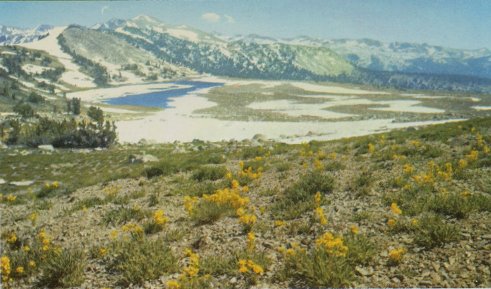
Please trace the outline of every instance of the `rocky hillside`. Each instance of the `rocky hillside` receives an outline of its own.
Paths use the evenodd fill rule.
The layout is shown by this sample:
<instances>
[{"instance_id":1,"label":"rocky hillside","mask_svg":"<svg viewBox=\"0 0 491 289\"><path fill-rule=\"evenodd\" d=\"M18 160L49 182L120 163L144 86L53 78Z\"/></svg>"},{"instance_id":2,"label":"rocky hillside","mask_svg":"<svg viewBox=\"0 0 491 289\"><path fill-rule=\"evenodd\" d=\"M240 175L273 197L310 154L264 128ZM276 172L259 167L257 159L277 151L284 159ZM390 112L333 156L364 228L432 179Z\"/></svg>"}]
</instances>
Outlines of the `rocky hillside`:
<instances>
[{"instance_id":1,"label":"rocky hillside","mask_svg":"<svg viewBox=\"0 0 491 289\"><path fill-rule=\"evenodd\" d=\"M90 60L106 69L109 78L115 83L124 81L129 79L136 80L140 78L140 81L151 80L162 80L171 78L184 77L192 74L192 71L186 68L170 64L157 58L152 54L145 50L139 49L112 35L95 30L77 26L72 26L63 31L59 40L70 54Z\"/></svg>"},{"instance_id":2,"label":"rocky hillside","mask_svg":"<svg viewBox=\"0 0 491 289\"><path fill-rule=\"evenodd\" d=\"M329 142L312 142L301 145L288 145L270 142L258 136L253 141L212 143L196 141L184 144L118 146L105 150L33 150L10 148L1 150L0 187L3 193L0 205L1 212L2 277L7 288L57 287L204 288L316 288L349 286L362 287L491 287L491 231L491 119L487 118Z\"/></svg>"},{"instance_id":3,"label":"rocky hillside","mask_svg":"<svg viewBox=\"0 0 491 289\"><path fill-rule=\"evenodd\" d=\"M299 47L277 43L269 44L261 44L253 42L235 41L228 42L212 35L199 30L183 26L170 26L148 16L139 16L131 20L109 24L99 27L104 31L111 31L117 36L131 44L149 51L164 61L189 67L199 72L225 76L246 77L272 79L308 79L317 76L326 77L349 73L353 70L352 66L347 62L327 48ZM115 28L115 23L120 24Z\"/></svg>"}]
</instances>

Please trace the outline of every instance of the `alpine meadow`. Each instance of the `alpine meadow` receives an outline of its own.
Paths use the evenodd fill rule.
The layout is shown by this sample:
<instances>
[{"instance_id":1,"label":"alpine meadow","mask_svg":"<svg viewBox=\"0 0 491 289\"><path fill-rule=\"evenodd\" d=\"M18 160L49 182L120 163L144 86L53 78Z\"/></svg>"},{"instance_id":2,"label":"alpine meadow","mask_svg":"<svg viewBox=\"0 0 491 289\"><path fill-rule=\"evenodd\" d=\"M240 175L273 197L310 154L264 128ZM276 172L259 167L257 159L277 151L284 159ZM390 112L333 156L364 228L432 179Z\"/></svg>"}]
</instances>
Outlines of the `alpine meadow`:
<instances>
[{"instance_id":1,"label":"alpine meadow","mask_svg":"<svg viewBox=\"0 0 491 289\"><path fill-rule=\"evenodd\" d=\"M172 0L168 1L0 1L0 288L153 288L176 289L235 288L491 288L491 38L490 1L317 0L283 1Z\"/></svg>"}]
</instances>

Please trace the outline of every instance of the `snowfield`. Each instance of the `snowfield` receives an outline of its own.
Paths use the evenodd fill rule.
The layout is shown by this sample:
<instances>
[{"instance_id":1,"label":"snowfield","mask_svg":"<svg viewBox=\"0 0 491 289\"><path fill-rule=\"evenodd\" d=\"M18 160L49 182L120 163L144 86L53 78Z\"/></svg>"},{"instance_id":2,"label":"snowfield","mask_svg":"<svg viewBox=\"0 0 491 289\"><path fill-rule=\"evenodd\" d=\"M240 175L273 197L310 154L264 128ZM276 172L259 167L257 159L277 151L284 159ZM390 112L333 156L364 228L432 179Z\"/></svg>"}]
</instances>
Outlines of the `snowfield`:
<instances>
[{"instance_id":1,"label":"snowfield","mask_svg":"<svg viewBox=\"0 0 491 289\"><path fill-rule=\"evenodd\" d=\"M72 57L68 54L62 51L58 43L57 38L67 27L56 27L48 31L49 35L43 39L29 43L21 44L21 46L32 49L44 51L53 56L57 58L65 67L65 71L62 75L60 79L66 83L73 86L80 88L91 88L96 87L91 78L80 71L80 67L74 63Z\"/></svg>"}]
</instances>

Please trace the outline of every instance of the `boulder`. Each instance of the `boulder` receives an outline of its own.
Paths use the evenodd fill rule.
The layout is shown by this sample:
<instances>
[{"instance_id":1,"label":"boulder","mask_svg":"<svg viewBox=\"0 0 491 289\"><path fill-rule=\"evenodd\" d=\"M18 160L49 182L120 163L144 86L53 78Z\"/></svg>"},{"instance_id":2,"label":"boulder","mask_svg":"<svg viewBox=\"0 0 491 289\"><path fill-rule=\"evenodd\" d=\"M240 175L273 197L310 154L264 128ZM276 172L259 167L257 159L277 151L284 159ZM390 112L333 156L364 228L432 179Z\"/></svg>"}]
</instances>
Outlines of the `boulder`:
<instances>
[{"instance_id":1,"label":"boulder","mask_svg":"<svg viewBox=\"0 0 491 289\"><path fill-rule=\"evenodd\" d=\"M160 160L156 157L152 155L148 154L141 154L143 155L137 154L133 154L129 156L129 163L133 164L140 163L156 162Z\"/></svg>"},{"instance_id":2,"label":"boulder","mask_svg":"<svg viewBox=\"0 0 491 289\"><path fill-rule=\"evenodd\" d=\"M265 135L261 134L255 134L252 139L260 142L265 142L267 141L267 137Z\"/></svg>"},{"instance_id":3,"label":"boulder","mask_svg":"<svg viewBox=\"0 0 491 289\"><path fill-rule=\"evenodd\" d=\"M11 185L20 186L29 186L33 184L35 182L30 180L26 180L24 181L10 182Z\"/></svg>"},{"instance_id":4,"label":"boulder","mask_svg":"<svg viewBox=\"0 0 491 289\"><path fill-rule=\"evenodd\" d=\"M39 145L38 148L39 149L43 151L54 151L54 147L51 145Z\"/></svg>"}]
</instances>

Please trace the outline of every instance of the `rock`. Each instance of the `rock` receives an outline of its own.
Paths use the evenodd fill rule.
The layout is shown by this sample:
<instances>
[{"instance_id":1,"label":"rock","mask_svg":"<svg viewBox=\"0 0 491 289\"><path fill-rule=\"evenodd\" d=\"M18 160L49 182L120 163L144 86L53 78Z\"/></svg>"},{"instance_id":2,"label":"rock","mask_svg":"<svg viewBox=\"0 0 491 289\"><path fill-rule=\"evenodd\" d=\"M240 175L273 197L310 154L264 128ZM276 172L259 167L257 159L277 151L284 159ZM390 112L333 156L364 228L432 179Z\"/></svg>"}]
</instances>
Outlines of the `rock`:
<instances>
[{"instance_id":1,"label":"rock","mask_svg":"<svg viewBox=\"0 0 491 289\"><path fill-rule=\"evenodd\" d=\"M422 280L418 283L421 285L426 286L430 286L432 285L432 281L426 280Z\"/></svg>"},{"instance_id":2,"label":"rock","mask_svg":"<svg viewBox=\"0 0 491 289\"><path fill-rule=\"evenodd\" d=\"M129 163L133 164L136 163L141 163L156 162L160 160L156 157L152 155L142 154L144 155L130 155L129 158Z\"/></svg>"},{"instance_id":3,"label":"rock","mask_svg":"<svg viewBox=\"0 0 491 289\"><path fill-rule=\"evenodd\" d=\"M440 265L437 263L432 263L432 266L434 270L438 272L440 268Z\"/></svg>"},{"instance_id":4,"label":"rock","mask_svg":"<svg viewBox=\"0 0 491 289\"><path fill-rule=\"evenodd\" d=\"M442 279L439 274L438 274L434 272L433 271L430 275L432 279L433 284L431 285L434 285L439 283L443 280Z\"/></svg>"},{"instance_id":5,"label":"rock","mask_svg":"<svg viewBox=\"0 0 491 289\"><path fill-rule=\"evenodd\" d=\"M255 135L254 135L252 139L255 140L260 141L258 142L263 142L267 141L267 137L265 135L261 134L257 134Z\"/></svg>"},{"instance_id":6,"label":"rock","mask_svg":"<svg viewBox=\"0 0 491 289\"><path fill-rule=\"evenodd\" d=\"M11 185L20 186L29 186L33 184L35 182L31 180L26 180L24 181L10 182Z\"/></svg>"},{"instance_id":7,"label":"rock","mask_svg":"<svg viewBox=\"0 0 491 289\"><path fill-rule=\"evenodd\" d=\"M396 277L395 277L391 279L392 282L396 284L399 284L401 281Z\"/></svg>"},{"instance_id":8,"label":"rock","mask_svg":"<svg viewBox=\"0 0 491 289\"><path fill-rule=\"evenodd\" d=\"M43 151L53 151L55 150L53 146L51 145L39 145L38 148L39 149Z\"/></svg>"},{"instance_id":9,"label":"rock","mask_svg":"<svg viewBox=\"0 0 491 289\"><path fill-rule=\"evenodd\" d=\"M373 273L373 269L371 267L365 268L360 267L356 266L355 269L357 272L363 276L371 276Z\"/></svg>"},{"instance_id":10,"label":"rock","mask_svg":"<svg viewBox=\"0 0 491 289\"><path fill-rule=\"evenodd\" d=\"M482 235L481 238L487 240L491 240L491 234L485 234L487 235Z\"/></svg>"},{"instance_id":11,"label":"rock","mask_svg":"<svg viewBox=\"0 0 491 289\"><path fill-rule=\"evenodd\" d=\"M233 277L230 281L231 284L233 284L237 283L237 278L235 277Z\"/></svg>"},{"instance_id":12,"label":"rock","mask_svg":"<svg viewBox=\"0 0 491 289\"><path fill-rule=\"evenodd\" d=\"M0 185L5 184L6 184L6 181L4 179L0 178Z\"/></svg>"},{"instance_id":13,"label":"rock","mask_svg":"<svg viewBox=\"0 0 491 289\"><path fill-rule=\"evenodd\" d=\"M8 146L1 142L0 143L0 149L7 149L8 147Z\"/></svg>"},{"instance_id":14,"label":"rock","mask_svg":"<svg viewBox=\"0 0 491 289\"><path fill-rule=\"evenodd\" d=\"M252 140L250 143L250 145L255 147L262 146L262 143L257 140Z\"/></svg>"}]
</instances>

